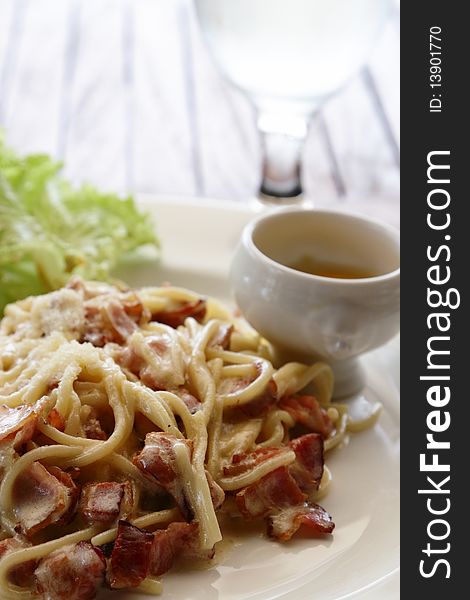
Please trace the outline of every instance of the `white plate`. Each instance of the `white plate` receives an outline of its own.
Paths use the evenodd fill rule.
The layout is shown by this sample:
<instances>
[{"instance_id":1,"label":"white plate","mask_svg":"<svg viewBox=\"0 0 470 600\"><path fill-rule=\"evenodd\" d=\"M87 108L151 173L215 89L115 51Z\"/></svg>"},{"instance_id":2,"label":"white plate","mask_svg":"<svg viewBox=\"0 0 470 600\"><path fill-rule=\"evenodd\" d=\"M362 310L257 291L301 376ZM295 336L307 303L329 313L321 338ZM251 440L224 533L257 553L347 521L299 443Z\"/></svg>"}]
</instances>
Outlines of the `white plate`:
<instances>
[{"instance_id":1,"label":"white plate","mask_svg":"<svg viewBox=\"0 0 470 600\"><path fill-rule=\"evenodd\" d=\"M229 551L225 551L219 564L208 570L179 571L163 575L163 599L168 600L265 600L279 598L294 600L337 600L347 598L394 600L399 597L399 430L398 339L369 355L364 360L368 375L367 397L383 402L384 410L375 428L353 436L348 445L327 456L334 478L330 493L320 502L333 516L336 526L331 541L298 539L284 545L257 535L244 537L234 541ZM201 200L161 202L146 199L142 205L153 213L162 245L162 262L159 266L147 265L133 269L128 278L131 285L156 285L165 280L232 303L227 276L231 256L243 227L254 215L254 211L231 204L206 202ZM118 596L127 600L139 600L144 597L127 591Z\"/></svg>"}]
</instances>

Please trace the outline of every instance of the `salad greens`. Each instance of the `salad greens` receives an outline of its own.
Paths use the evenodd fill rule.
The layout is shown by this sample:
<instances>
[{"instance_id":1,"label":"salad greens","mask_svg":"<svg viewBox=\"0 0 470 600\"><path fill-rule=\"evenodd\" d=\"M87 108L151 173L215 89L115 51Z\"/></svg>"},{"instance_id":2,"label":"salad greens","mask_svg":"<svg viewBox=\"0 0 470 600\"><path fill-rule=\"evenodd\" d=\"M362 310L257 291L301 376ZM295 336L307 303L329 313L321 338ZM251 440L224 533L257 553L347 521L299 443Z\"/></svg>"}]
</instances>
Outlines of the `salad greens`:
<instances>
[{"instance_id":1,"label":"salad greens","mask_svg":"<svg viewBox=\"0 0 470 600\"><path fill-rule=\"evenodd\" d=\"M0 317L6 304L30 295L40 294L63 286L72 275L79 275L89 279L106 280L122 256L148 244L158 249L159 243L148 215L139 213L131 197L123 199L115 195L102 193L87 184L76 189L60 175L62 164L43 154L34 154L22 157L6 146L0 133Z\"/></svg>"}]
</instances>

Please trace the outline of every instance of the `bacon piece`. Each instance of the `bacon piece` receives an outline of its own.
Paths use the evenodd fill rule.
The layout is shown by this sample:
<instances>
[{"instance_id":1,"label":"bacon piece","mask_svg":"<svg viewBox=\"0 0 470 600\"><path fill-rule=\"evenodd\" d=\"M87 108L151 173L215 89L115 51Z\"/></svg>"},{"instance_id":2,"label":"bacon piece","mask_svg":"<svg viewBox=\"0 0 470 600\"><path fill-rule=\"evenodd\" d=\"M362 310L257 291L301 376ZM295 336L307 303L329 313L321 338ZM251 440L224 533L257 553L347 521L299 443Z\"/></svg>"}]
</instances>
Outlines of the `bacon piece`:
<instances>
[{"instance_id":1,"label":"bacon piece","mask_svg":"<svg viewBox=\"0 0 470 600\"><path fill-rule=\"evenodd\" d=\"M143 318L145 312L142 303L134 295L131 299L121 298L119 300L105 296L103 299L97 298L93 298L85 302L85 307L84 332L81 341L92 343L94 346L101 347L110 342L121 344L137 329L137 325Z\"/></svg>"},{"instance_id":2,"label":"bacon piece","mask_svg":"<svg viewBox=\"0 0 470 600\"><path fill-rule=\"evenodd\" d=\"M127 481L122 484L124 487L124 491L120 506L120 519L128 519L132 514L134 510L136 501L135 494L135 487L131 482Z\"/></svg>"},{"instance_id":3,"label":"bacon piece","mask_svg":"<svg viewBox=\"0 0 470 600\"><path fill-rule=\"evenodd\" d=\"M120 352L116 356L116 362L124 369L126 369L139 378L143 384L155 391L162 389L161 385L156 379L151 369L144 358L136 349L131 346L127 346ZM147 344L151 347L153 351L162 356L167 348L163 339L151 336L147 340Z\"/></svg>"},{"instance_id":4,"label":"bacon piece","mask_svg":"<svg viewBox=\"0 0 470 600\"><path fill-rule=\"evenodd\" d=\"M104 578L106 566L104 556L100 549L88 542L82 541L77 544L64 547L53 552L48 556L41 560L35 572L38 593L43 595L44 600L90 600L95 598L98 587L104 582Z\"/></svg>"},{"instance_id":5,"label":"bacon piece","mask_svg":"<svg viewBox=\"0 0 470 600\"><path fill-rule=\"evenodd\" d=\"M146 309L144 305L140 299L137 295L131 293L123 302L124 310L129 317L136 323L142 324L143 321L148 321L150 318L150 312Z\"/></svg>"},{"instance_id":6,"label":"bacon piece","mask_svg":"<svg viewBox=\"0 0 470 600\"><path fill-rule=\"evenodd\" d=\"M210 493L213 505L216 510L221 507L225 499L225 492L217 483L213 478L209 471L205 470L206 477L208 482Z\"/></svg>"},{"instance_id":7,"label":"bacon piece","mask_svg":"<svg viewBox=\"0 0 470 600\"><path fill-rule=\"evenodd\" d=\"M324 462L323 453L323 439L321 435L316 433L301 436L289 442L288 446L295 452L296 456L295 462L289 466L289 470L297 482L302 491L309 493L318 490L323 473Z\"/></svg>"},{"instance_id":8,"label":"bacon piece","mask_svg":"<svg viewBox=\"0 0 470 600\"><path fill-rule=\"evenodd\" d=\"M157 577L168 571L173 565L176 552L176 546L173 545L173 538L169 531L170 528L180 524L177 523L173 523L166 529L155 531L153 542L151 547L149 573L153 576Z\"/></svg>"},{"instance_id":9,"label":"bacon piece","mask_svg":"<svg viewBox=\"0 0 470 600\"><path fill-rule=\"evenodd\" d=\"M13 448L17 449L32 438L35 432L38 419L38 415L34 405L25 405L15 408L11 408L5 405L0 405L0 440L5 440L9 438L14 439Z\"/></svg>"},{"instance_id":10,"label":"bacon piece","mask_svg":"<svg viewBox=\"0 0 470 600\"><path fill-rule=\"evenodd\" d=\"M233 325L223 323L225 324L220 325L217 331L211 339L208 345L209 348L219 347L226 351L229 348L232 334L234 329Z\"/></svg>"},{"instance_id":11,"label":"bacon piece","mask_svg":"<svg viewBox=\"0 0 470 600\"><path fill-rule=\"evenodd\" d=\"M18 477L14 485L13 494L15 509L19 530L29 536L52 523L62 524L69 519L75 509L78 491L70 476L57 467L50 467L46 469L40 462L34 462Z\"/></svg>"},{"instance_id":12,"label":"bacon piece","mask_svg":"<svg viewBox=\"0 0 470 600\"><path fill-rule=\"evenodd\" d=\"M124 342L137 328L136 322L132 320L125 310L122 304L114 300L108 300L102 309L102 311L106 321L110 324L115 335L115 339L119 343Z\"/></svg>"},{"instance_id":13,"label":"bacon piece","mask_svg":"<svg viewBox=\"0 0 470 600\"><path fill-rule=\"evenodd\" d=\"M297 423L302 425L312 432L320 433L326 439L332 432L335 427L325 411L320 405L314 396L292 396L282 398L279 403L279 408L287 411Z\"/></svg>"},{"instance_id":14,"label":"bacon piece","mask_svg":"<svg viewBox=\"0 0 470 600\"><path fill-rule=\"evenodd\" d=\"M177 559L187 560L191 561L196 560L201 560L206 561L213 558L215 554L215 546L208 549L201 549L200 544L200 537L198 531L199 525L195 521L189 524L185 523L178 524L177 522L171 525L182 525L186 527L184 531L181 527L182 533L180 536L180 541L179 550L176 556Z\"/></svg>"},{"instance_id":15,"label":"bacon piece","mask_svg":"<svg viewBox=\"0 0 470 600\"><path fill-rule=\"evenodd\" d=\"M277 402L277 387L274 380L270 380L266 388L262 394L250 401L239 406L239 408L243 413L252 418L261 416L267 413Z\"/></svg>"},{"instance_id":16,"label":"bacon piece","mask_svg":"<svg viewBox=\"0 0 470 600\"><path fill-rule=\"evenodd\" d=\"M88 524L102 523L109 525L119 518L126 519L132 511L133 501L133 494L132 485L128 482L121 483L114 482L90 483L83 487L80 503L80 512L84 520Z\"/></svg>"},{"instance_id":17,"label":"bacon piece","mask_svg":"<svg viewBox=\"0 0 470 600\"><path fill-rule=\"evenodd\" d=\"M307 497L302 492L294 479L286 467L280 467L266 475L256 482L237 493L236 498L237 505L242 515L247 519L251 519L265 516L277 510L302 504Z\"/></svg>"},{"instance_id":18,"label":"bacon piece","mask_svg":"<svg viewBox=\"0 0 470 600\"><path fill-rule=\"evenodd\" d=\"M175 452L175 448L176 444L184 444L190 456L193 448L190 441L185 439L178 439L173 435L162 432L151 432L146 435L144 448L133 460L134 464L139 468L150 478L156 482L173 496L182 514L187 520L191 520L192 516L192 511L184 495L184 481L178 469Z\"/></svg>"},{"instance_id":19,"label":"bacon piece","mask_svg":"<svg viewBox=\"0 0 470 600\"><path fill-rule=\"evenodd\" d=\"M218 394L225 395L235 393L240 391L244 389L256 379L257 375L255 373L253 376L237 377L233 377L221 378L218 385L217 390ZM239 410L243 407L242 406L236 408Z\"/></svg>"},{"instance_id":20,"label":"bacon piece","mask_svg":"<svg viewBox=\"0 0 470 600\"><path fill-rule=\"evenodd\" d=\"M111 588L118 589L138 586L148 574L150 559L150 554L154 538L153 534L137 527L125 521L120 520L118 526L118 530L116 539L110 560L110 569L108 573L108 580Z\"/></svg>"},{"instance_id":21,"label":"bacon piece","mask_svg":"<svg viewBox=\"0 0 470 600\"><path fill-rule=\"evenodd\" d=\"M101 423L98 417L98 412L95 407L90 407L90 411L83 425L83 429L85 434L88 439L105 440L109 438L106 433L102 428Z\"/></svg>"},{"instance_id":22,"label":"bacon piece","mask_svg":"<svg viewBox=\"0 0 470 600\"><path fill-rule=\"evenodd\" d=\"M202 403L195 397L184 387L180 387L177 391L177 395L181 398L188 409L192 414L198 411L202 407Z\"/></svg>"},{"instance_id":23,"label":"bacon piece","mask_svg":"<svg viewBox=\"0 0 470 600\"><path fill-rule=\"evenodd\" d=\"M114 340L112 333L104 328L102 315L99 307L95 304L85 304L84 332L80 341L84 342L88 342L97 347L103 347L105 344Z\"/></svg>"},{"instance_id":24,"label":"bacon piece","mask_svg":"<svg viewBox=\"0 0 470 600\"><path fill-rule=\"evenodd\" d=\"M71 289L75 291L80 293L84 293L86 288L85 289L85 284L82 278L78 276L74 275L75 276L72 276L64 287L67 289Z\"/></svg>"},{"instance_id":25,"label":"bacon piece","mask_svg":"<svg viewBox=\"0 0 470 600\"><path fill-rule=\"evenodd\" d=\"M173 565L176 557L189 560L207 560L213 558L214 554L214 548L207 550L201 550L199 545L198 524L194 522L192 523L186 523L174 522L169 525L167 529L158 530L155 533L150 555L150 563L149 574L158 577L170 569Z\"/></svg>"},{"instance_id":26,"label":"bacon piece","mask_svg":"<svg viewBox=\"0 0 470 600\"><path fill-rule=\"evenodd\" d=\"M83 429L85 434L88 439L103 440L103 441L108 439L107 434L103 430L100 422L97 418L93 417L89 417L85 423L84 422Z\"/></svg>"},{"instance_id":27,"label":"bacon piece","mask_svg":"<svg viewBox=\"0 0 470 600\"><path fill-rule=\"evenodd\" d=\"M224 467L223 471L225 476L228 477L234 476L253 470L253 468L266 461L276 456L289 453L290 449L287 447L270 447L266 448L259 448L248 454L242 453L233 455L231 464Z\"/></svg>"},{"instance_id":28,"label":"bacon piece","mask_svg":"<svg viewBox=\"0 0 470 600\"><path fill-rule=\"evenodd\" d=\"M47 420L49 424L57 429L62 432L65 430L65 421L61 414L54 408L52 408L47 417Z\"/></svg>"},{"instance_id":29,"label":"bacon piece","mask_svg":"<svg viewBox=\"0 0 470 600\"><path fill-rule=\"evenodd\" d=\"M157 355L161 356L165 354L169 348L168 339L163 336L156 335L152 335L147 337L147 342L149 346Z\"/></svg>"},{"instance_id":30,"label":"bacon piece","mask_svg":"<svg viewBox=\"0 0 470 600\"><path fill-rule=\"evenodd\" d=\"M69 505L68 509L65 510L62 515L55 523L57 525L63 525L69 523L75 515L80 495L80 490L73 480L78 478L80 471L78 468L72 468L70 472L63 471L63 470L56 466L46 466L47 471L57 479L60 483L66 487L68 491Z\"/></svg>"},{"instance_id":31,"label":"bacon piece","mask_svg":"<svg viewBox=\"0 0 470 600\"><path fill-rule=\"evenodd\" d=\"M287 467L281 467L269 473L256 482L237 493L236 502L242 516L246 519L267 517L269 535L281 541L285 541L291 538L301 526L305 526L308 533L317 535L332 532L334 525L329 514L320 506L306 502L308 496L305 492L310 493L318 489L323 471L323 440L320 434L307 434L289 442L288 447L260 449L248 455L235 455L233 464L224 470L224 474L238 474L237 467L249 464L257 464L272 457L280 451L294 450L297 459Z\"/></svg>"},{"instance_id":32,"label":"bacon piece","mask_svg":"<svg viewBox=\"0 0 470 600\"><path fill-rule=\"evenodd\" d=\"M261 395L241 405L237 406L232 409L235 413L241 411L248 416L253 417L259 416L267 412L271 405L276 404L276 385L274 381L270 381ZM251 373L242 377L225 377L220 380L217 388L217 392L222 395L226 395L240 392L246 388L261 375L263 367L262 362L257 360L251 365L252 369Z\"/></svg>"},{"instance_id":33,"label":"bacon piece","mask_svg":"<svg viewBox=\"0 0 470 600\"><path fill-rule=\"evenodd\" d=\"M30 587L34 584L34 571L37 565L37 560L29 560L11 569L8 575L10 580L14 585ZM31 543L21 536L17 535L14 537L0 541L0 560L12 552L22 549L30 547Z\"/></svg>"},{"instance_id":34,"label":"bacon piece","mask_svg":"<svg viewBox=\"0 0 470 600\"><path fill-rule=\"evenodd\" d=\"M81 472L79 467L69 467L67 470L67 474L71 477L72 481L73 481L77 480L80 476Z\"/></svg>"},{"instance_id":35,"label":"bacon piece","mask_svg":"<svg viewBox=\"0 0 470 600\"><path fill-rule=\"evenodd\" d=\"M287 541L303 526L308 534L317 536L331 533L335 526L330 515L320 506L316 504L309 504L305 503L304 505L290 507L269 516L267 520L268 524L268 535L280 541Z\"/></svg>"},{"instance_id":36,"label":"bacon piece","mask_svg":"<svg viewBox=\"0 0 470 600\"><path fill-rule=\"evenodd\" d=\"M31 543L26 539L19 535L14 536L16 537L7 538L1 541L0 542L0 559L4 557L10 553L17 550L26 548L31 546Z\"/></svg>"},{"instance_id":37,"label":"bacon piece","mask_svg":"<svg viewBox=\"0 0 470 600\"><path fill-rule=\"evenodd\" d=\"M192 316L196 321L200 322L204 319L207 308L205 299L199 299L193 302L187 302L177 309L157 312L151 314L151 320L159 322L170 326L171 327L176 328L181 325L184 325L185 319Z\"/></svg>"},{"instance_id":38,"label":"bacon piece","mask_svg":"<svg viewBox=\"0 0 470 600\"><path fill-rule=\"evenodd\" d=\"M134 428L140 440L144 440L148 433L157 431L160 429L153 422L140 412L135 412L134 424Z\"/></svg>"},{"instance_id":39,"label":"bacon piece","mask_svg":"<svg viewBox=\"0 0 470 600\"><path fill-rule=\"evenodd\" d=\"M154 390L172 390L181 388L185 381L184 367L182 355L179 357L182 359L175 362L174 351L170 337L165 331L160 333L146 337L144 342L148 347L156 356L156 360L150 360L145 350L135 346L131 341L130 345L120 352L116 354L116 360L122 367L131 371L134 375L138 376L143 384Z\"/></svg>"},{"instance_id":40,"label":"bacon piece","mask_svg":"<svg viewBox=\"0 0 470 600\"><path fill-rule=\"evenodd\" d=\"M146 367L146 362L142 356L137 352L135 348L127 346L116 354L116 362L123 368L128 370L135 375L140 377L140 372Z\"/></svg>"}]
</instances>

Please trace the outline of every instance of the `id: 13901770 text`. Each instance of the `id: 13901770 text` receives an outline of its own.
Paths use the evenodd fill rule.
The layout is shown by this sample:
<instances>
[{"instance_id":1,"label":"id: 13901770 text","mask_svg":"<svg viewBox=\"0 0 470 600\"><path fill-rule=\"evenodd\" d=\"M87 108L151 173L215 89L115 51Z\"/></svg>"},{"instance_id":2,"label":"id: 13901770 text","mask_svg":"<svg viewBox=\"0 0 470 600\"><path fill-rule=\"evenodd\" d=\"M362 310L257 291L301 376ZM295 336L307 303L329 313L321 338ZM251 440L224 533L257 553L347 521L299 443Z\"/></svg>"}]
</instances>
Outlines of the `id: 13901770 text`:
<instances>
[{"instance_id":1,"label":"id: 13901770 text","mask_svg":"<svg viewBox=\"0 0 470 600\"><path fill-rule=\"evenodd\" d=\"M429 30L429 83L431 90L431 97L429 103L429 112L434 113L440 113L442 109L442 46L441 27L437 26L432 26Z\"/></svg>"}]
</instances>

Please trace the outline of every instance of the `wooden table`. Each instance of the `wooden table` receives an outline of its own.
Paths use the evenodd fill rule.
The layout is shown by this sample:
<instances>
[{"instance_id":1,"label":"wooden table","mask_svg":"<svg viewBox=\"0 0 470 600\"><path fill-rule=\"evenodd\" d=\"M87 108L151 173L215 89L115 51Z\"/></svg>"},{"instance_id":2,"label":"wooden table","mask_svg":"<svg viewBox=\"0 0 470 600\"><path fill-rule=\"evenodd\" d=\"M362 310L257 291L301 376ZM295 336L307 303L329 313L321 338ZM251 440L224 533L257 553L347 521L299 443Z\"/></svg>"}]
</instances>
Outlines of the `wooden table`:
<instances>
[{"instance_id":1,"label":"wooden table","mask_svg":"<svg viewBox=\"0 0 470 600\"><path fill-rule=\"evenodd\" d=\"M65 161L65 173L77 183L86 180L106 189L171 196L203 196L244 202L255 195L260 177L260 150L253 109L243 95L225 82L216 69L200 38L191 0L0 0L0 125L5 131L9 144L24 152L45 151ZM339 94L327 103L311 126L303 157L304 188L316 204L342 206L374 215L398 225L399 171L399 19L397 6L366 68Z\"/></svg>"}]
</instances>

